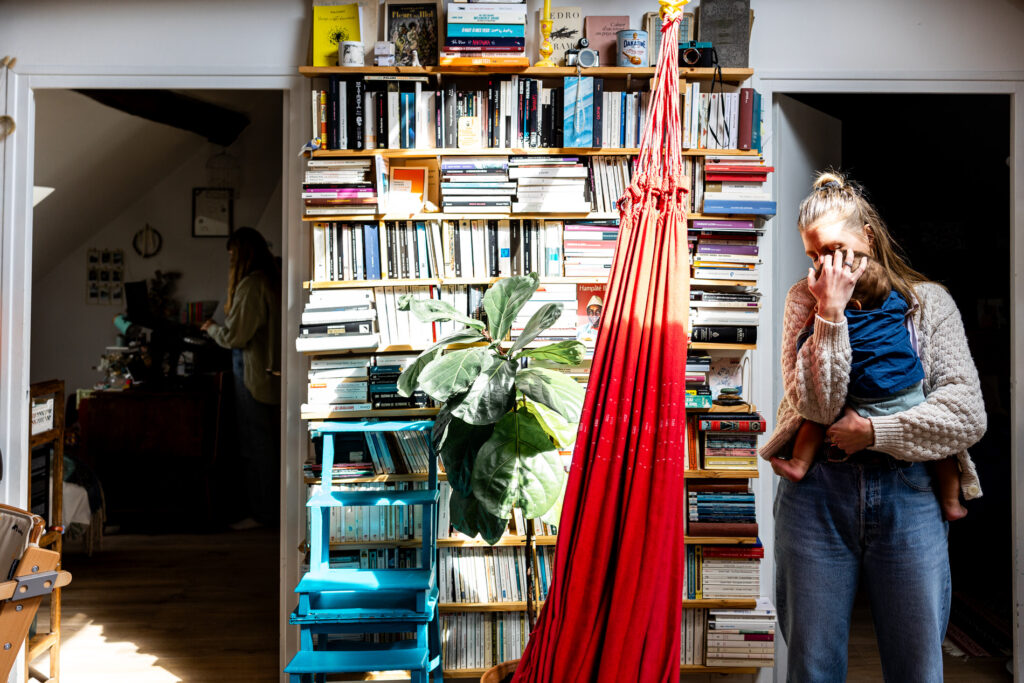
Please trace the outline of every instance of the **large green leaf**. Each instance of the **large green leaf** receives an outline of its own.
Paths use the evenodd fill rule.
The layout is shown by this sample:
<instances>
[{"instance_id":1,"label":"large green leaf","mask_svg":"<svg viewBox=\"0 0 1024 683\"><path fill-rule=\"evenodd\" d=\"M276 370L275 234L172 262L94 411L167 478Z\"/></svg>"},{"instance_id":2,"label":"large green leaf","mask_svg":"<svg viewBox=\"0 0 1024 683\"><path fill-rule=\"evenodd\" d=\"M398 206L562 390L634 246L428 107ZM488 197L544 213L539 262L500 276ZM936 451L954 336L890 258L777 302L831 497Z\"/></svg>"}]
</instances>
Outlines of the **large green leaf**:
<instances>
[{"instance_id":1,"label":"large green leaf","mask_svg":"<svg viewBox=\"0 0 1024 683\"><path fill-rule=\"evenodd\" d=\"M515 363L499 356L488 349L489 356L480 373L471 385L467 394L458 406L453 408L452 416L474 425L492 424L500 419L510 408L514 402L516 367Z\"/></svg>"},{"instance_id":2,"label":"large green leaf","mask_svg":"<svg viewBox=\"0 0 1024 683\"><path fill-rule=\"evenodd\" d=\"M524 402L527 410L534 414L541 426L558 448L565 450L571 448L576 441L578 429L578 422L568 422L560 414L540 403L527 399Z\"/></svg>"},{"instance_id":3,"label":"large green leaf","mask_svg":"<svg viewBox=\"0 0 1024 683\"><path fill-rule=\"evenodd\" d=\"M526 397L543 404L557 412L569 422L578 423L585 393L581 385L573 379L558 372L539 368L527 368L518 370L515 380L516 386Z\"/></svg>"},{"instance_id":4,"label":"large green leaf","mask_svg":"<svg viewBox=\"0 0 1024 683\"><path fill-rule=\"evenodd\" d=\"M586 347L581 341L562 341L536 348L524 350L520 355L537 359L547 360L566 365L577 366L582 362Z\"/></svg>"},{"instance_id":5,"label":"large green leaf","mask_svg":"<svg viewBox=\"0 0 1024 683\"><path fill-rule=\"evenodd\" d=\"M470 495L472 491L471 479L473 463L480 448L487 440L493 431L492 425L479 426L468 424L448 414L443 418L444 422L443 433L437 451L442 460L449 483L453 489L465 495ZM435 428L439 421L435 420Z\"/></svg>"},{"instance_id":6,"label":"large green leaf","mask_svg":"<svg viewBox=\"0 0 1024 683\"><path fill-rule=\"evenodd\" d=\"M555 323L561 315L563 308L562 303L549 303L542 306L534 313L526 324L523 331L512 346L509 352L510 354L524 347L531 342L543 331Z\"/></svg>"},{"instance_id":7,"label":"large green leaf","mask_svg":"<svg viewBox=\"0 0 1024 683\"><path fill-rule=\"evenodd\" d=\"M421 389L435 400L442 402L447 401L451 395L465 393L481 371L485 362L493 355L487 348L471 348L453 351L443 355L427 365L419 375L418 384Z\"/></svg>"},{"instance_id":8,"label":"large green leaf","mask_svg":"<svg viewBox=\"0 0 1024 683\"><path fill-rule=\"evenodd\" d=\"M470 327L482 330L485 326L483 322L461 313L450 304L441 300L417 298L410 294L406 294L399 298L399 310L405 311L410 310L420 320L424 322L443 321L454 321L461 322Z\"/></svg>"},{"instance_id":9,"label":"large green leaf","mask_svg":"<svg viewBox=\"0 0 1024 683\"><path fill-rule=\"evenodd\" d=\"M474 495L486 511L498 517L508 517L513 507L520 507L527 518L541 517L554 505L564 484L565 474L558 452L534 415L524 409L507 413L495 426L494 432L480 449L473 467L472 483Z\"/></svg>"},{"instance_id":10,"label":"large green leaf","mask_svg":"<svg viewBox=\"0 0 1024 683\"><path fill-rule=\"evenodd\" d=\"M494 341L501 341L506 337L517 314L537 289L539 285L539 278L535 272L527 276L515 276L502 279L489 288L484 297L483 302L487 317L490 335Z\"/></svg>"},{"instance_id":11,"label":"large green leaf","mask_svg":"<svg viewBox=\"0 0 1024 683\"><path fill-rule=\"evenodd\" d=\"M508 524L508 517L502 518L488 513L473 495L465 496L453 489L450 501L450 512L451 522L455 529L471 537L479 535L492 546L500 540Z\"/></svg>"},{"instance_id":12,"label":"large green leaf","mask_svg":"<svg viewBox=\"0 0 1024 683\"><path fill-rule=\"evenodd\" d=\"M479 330L471 328L464 328L442 339L419 355L415 361L406 368L400 376L397 383L398 391L400 395L408 397L416 390L419 376L425 367L435 360L441 349L449 344L462 343L470 343L483 341L484 337Z\"/></svg>"}]
</instances>

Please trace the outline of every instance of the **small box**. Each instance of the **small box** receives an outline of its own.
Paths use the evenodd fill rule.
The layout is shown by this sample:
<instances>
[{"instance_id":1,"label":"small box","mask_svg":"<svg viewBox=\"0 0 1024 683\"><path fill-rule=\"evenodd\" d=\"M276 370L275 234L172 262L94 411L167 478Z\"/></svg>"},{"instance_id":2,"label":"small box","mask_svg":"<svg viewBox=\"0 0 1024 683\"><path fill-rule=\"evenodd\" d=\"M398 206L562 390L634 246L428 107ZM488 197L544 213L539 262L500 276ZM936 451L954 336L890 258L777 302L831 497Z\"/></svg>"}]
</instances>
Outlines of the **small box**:
<instances>
[{"instance_id":1,"label":"small box","mask_svg":"<svg viewBox=\"0 0 1024 683\"><path fill-rule=\"evenodd\" d=\"M389 55L387 56L376 56L375 58L376 66L395 66L395 55Z\"/></svg>"},{"instance_id":2,"label":"small box","mask_svg":"<svg viewBox=\"0 0 1024 683\"><path fill-rule=\"evenodd\" d=\"M388 41L376 41L374 49L374 56L394 56L395 52L395 43Z\"/></svg>"}]
</instances>

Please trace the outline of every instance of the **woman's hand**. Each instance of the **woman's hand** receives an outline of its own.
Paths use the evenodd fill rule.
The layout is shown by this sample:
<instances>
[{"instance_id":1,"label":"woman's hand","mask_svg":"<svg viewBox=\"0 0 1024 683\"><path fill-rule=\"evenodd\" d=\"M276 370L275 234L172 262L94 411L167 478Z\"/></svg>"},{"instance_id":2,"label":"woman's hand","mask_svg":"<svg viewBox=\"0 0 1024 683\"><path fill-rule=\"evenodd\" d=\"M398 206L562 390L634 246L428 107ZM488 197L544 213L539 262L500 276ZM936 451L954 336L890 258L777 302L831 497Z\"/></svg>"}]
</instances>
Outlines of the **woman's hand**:
<instances>
[{"instance_id":1,"label":"woman's hand","mask_svg":"<svg viewBox=\"0 0 1024 683\"><path fill-rule=\"evenodd\" d=\"M204 332L207 331L208 328L214 324L214 321L208 319L201 324L200 330Z\"/></svg>"},{"instance_id":2,"label":"woman's hand","mask_svg":"<svg viewBox=\"0 0 1024 683\"><path fill-rule=\"evenodd\" d=\"M808 271L808 288L817 301L818 315L828 321L837 322L843 319L845 309L850 299L856 283L867 267L867 259L863 258L858 266L854 268L854 251L848 248L844 257L841 251L830 254L821 254L819 258L820 270L816 272L812 266Z\"/></svg>"},{"instance_id":3,"label":"woman's hand","mask_svg":"<svg viewBox=\"0 0 1024 683\"><path fill-rule=\"evenodd\" d=\"M842 417L826 430L826 437L847 454L852 454L870 447L874 444L874 433L871 421L861 416L854 410L847 406Z\"/></svg>"}]
</instances>

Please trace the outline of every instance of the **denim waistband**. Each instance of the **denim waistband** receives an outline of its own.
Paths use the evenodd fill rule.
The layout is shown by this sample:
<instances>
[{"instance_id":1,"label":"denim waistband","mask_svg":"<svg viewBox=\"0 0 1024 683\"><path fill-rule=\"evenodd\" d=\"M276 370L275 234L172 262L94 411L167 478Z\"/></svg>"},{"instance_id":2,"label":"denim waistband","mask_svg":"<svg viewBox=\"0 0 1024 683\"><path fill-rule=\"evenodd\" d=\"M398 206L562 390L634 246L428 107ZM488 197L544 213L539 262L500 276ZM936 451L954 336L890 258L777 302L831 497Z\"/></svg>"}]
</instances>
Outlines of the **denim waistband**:
<instances>
[{"instance_id":1,"label":"denim waistband","mask_svg":"<svg viewBox=\"0 0 1024 683\"><path fill-rule=\"evenodd\" d=\"M907 467L913 463L899 460L885 453L864 449L848 456L840 449L827 449L823 450L822 459L824 463L833 465L842 464L860 465L866 467L887 468L891 469Z\"/></svg>"}]
</instances>

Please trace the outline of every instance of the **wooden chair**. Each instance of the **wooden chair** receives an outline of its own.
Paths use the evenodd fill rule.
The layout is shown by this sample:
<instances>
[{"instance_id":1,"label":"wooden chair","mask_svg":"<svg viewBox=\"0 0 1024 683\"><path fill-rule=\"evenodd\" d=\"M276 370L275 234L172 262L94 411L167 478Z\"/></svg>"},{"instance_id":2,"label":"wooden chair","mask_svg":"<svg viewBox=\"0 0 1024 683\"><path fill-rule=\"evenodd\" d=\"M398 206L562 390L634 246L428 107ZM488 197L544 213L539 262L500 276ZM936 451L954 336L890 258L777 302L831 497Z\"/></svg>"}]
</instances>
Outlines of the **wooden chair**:
<instances>
[{"instance_id":1,"label":"wooden chair","mask_svg":"<svg viewBox=\"0 0 1024 683\"><path fill-rule=\"evenodd\" d=\"M39 547L45 524L43 519L24 510L0 504L0 561L4 562L1 576L7 580L0 583L0 680L7 679L43 598L57 589L70 583L72 574L58 569L60 553ZM7 571L10 566L15 566L12 572Z\"/></svg>"}]
</instances>

